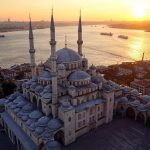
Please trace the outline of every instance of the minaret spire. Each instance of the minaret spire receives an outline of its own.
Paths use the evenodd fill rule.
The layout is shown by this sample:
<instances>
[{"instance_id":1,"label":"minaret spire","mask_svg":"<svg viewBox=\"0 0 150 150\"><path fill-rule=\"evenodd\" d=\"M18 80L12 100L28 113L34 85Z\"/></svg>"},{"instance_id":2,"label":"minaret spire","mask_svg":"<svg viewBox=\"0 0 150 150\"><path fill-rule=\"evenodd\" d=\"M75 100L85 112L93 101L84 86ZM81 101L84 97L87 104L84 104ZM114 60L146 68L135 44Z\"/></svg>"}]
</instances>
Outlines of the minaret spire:
<instances>
[{"instance_id":1,"label":"minaret spire","mask_svg":"<svg viewBox=\"0 0 150 150\"><path fill-rule=\"evenodd\" d=\"M33 33L32 28L32 26L31 17L29 13L29 43L30 49L29 47L30 59L31 69L32 73L32 77L36 76L36 71L35 56L34 41Z\"/></svg>"},{"instance_id":2,"label":"minaret spire","mask_svg":"<svg viewBox=\"0 0 150 150\"><path fill-rule=\"evenodd\" d=\"M52 114L54 118L57 117L58 113L58 93L57 89L58 91L57 84L57 77L56 62L56 48L55 33L55 27L53 13L53 7L52 9L51 19L50 28L50 40L51 50L50 63L52 78Z\"/></svg>"},{"instance_id":3,"label":"minaret spire","mask_svg":"<svg viewBox=\"0 0 150 150\"><path fill-rule=\"evenodd\" d=\"M67 48L67 36L65 34L65 48Z\"/></svg>"},{"instance_id":4,"label":"minaret spire","mask_svg":"<svg viewBox=\"0 0 150 150\"><path fill-rule=\"evenodd\" d=\"M83 42L82 37L82 27L81 14L81 10L80 8L80 13L78 27L78 38L77 42L78 46L78 52L80 56L83 56L82 51L82 46Z\"/></svg>"}]
</instances>

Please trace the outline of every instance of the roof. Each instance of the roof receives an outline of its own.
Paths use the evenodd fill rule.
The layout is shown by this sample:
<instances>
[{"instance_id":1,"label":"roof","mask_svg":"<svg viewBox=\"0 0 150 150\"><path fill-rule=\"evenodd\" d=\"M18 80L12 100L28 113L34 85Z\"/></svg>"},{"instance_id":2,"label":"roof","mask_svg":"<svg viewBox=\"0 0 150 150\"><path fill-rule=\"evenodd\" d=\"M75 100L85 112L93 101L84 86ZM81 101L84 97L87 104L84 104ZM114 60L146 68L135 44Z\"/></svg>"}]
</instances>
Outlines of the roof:
<instances>
[{"instance_id":1,"label":"roof","mask_svg":"<svg viewBox=\"0 0 150 150\"><path fill-rule=\"evenodd\" d=\"M69 75L68 79L72 81L75 80L90 80L91 76L87 73L84 71L79 70L75 71Z\"/></svg>"},{"instance_id":2,"label":"roof","mask_svg":"<svg viewBox=\"0 0 150 150\"><path fill-rule=\"evenodd\" d=\"M6 123L8 126L21 142L22 143L24 148L28 150L34 150L36 149L36 145L34 143L22 130L14 121L9 115L7 112L3 112L1 115L3 119Z\"/></svg>"},{"instance_id":3,"label":"roof","mask_svg":"<svg viewBox=\"0 0 150 150\"><path fill-rule=\"evenodd\" d=\"M59 50L56 52L57 59L57 63L68 63L78 61L82 60L81 59L81 57L78 53L71 49L67 48L63 48Z\"/></svg>"},{"instance_id":4,"label":"roof","mask_svg":"<svg viewBox=\"0 0 150 150\"><path fill-rule=\"evenodd\" d=\"M93 107L94 106L98 104L101 104L105 102L105 100L101 99L94 99L96 100L91 100L87 102L81 104L77 106L76 106L75 110L76 112L80 112L87 108Z\"/></svg>"}]
</instances>

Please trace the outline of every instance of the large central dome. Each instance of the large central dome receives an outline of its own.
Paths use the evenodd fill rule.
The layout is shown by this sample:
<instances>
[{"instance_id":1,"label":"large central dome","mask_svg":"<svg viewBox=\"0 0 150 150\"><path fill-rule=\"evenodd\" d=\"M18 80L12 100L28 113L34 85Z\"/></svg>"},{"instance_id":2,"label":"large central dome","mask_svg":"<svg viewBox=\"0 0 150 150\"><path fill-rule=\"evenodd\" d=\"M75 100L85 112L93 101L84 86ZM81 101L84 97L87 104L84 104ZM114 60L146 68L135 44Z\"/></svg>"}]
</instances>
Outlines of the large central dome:
<instances>
[{"instance_id":1,"label":"large central dome","mask_svg":"<svg viewBox=\"0 0 150 150\"><path fill-rule=\"evenodd\" d=\"M57 63L67 63L79 61L81 60L81 57L78 53L71 49L67 48L65 48L58 50L56 53L57 59Z\"/></svg>"}]
</instances>

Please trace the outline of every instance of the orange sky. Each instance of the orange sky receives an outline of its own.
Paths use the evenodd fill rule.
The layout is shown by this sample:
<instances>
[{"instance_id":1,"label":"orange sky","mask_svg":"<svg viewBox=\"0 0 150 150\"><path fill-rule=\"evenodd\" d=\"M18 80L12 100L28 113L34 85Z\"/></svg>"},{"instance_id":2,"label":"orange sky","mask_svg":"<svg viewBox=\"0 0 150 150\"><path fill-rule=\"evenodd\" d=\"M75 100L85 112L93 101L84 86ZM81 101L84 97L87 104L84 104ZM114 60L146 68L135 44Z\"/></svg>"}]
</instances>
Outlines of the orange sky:
<instances>
[{"instance_id":1,"label":"orange sky","mask_svg":"<svg viewBox=\"0 0 150 150\"><path fill-rule=\"evenodd\" d=\"M58 21L76 21L78 18L79 13L79 9L82 8L82 15L85 21L94 21L111 20L109 19L116 20L150 20L150 0L52 0L0 0L1 7L0 12L0 19L1 21L6 20L11 17L11 20L15 20L24 21L28 20L28 17L29 11L32 15L32 20L49 20L52 6L53 4L54 10L55 20Z\"/></svg>"}]
</instances>

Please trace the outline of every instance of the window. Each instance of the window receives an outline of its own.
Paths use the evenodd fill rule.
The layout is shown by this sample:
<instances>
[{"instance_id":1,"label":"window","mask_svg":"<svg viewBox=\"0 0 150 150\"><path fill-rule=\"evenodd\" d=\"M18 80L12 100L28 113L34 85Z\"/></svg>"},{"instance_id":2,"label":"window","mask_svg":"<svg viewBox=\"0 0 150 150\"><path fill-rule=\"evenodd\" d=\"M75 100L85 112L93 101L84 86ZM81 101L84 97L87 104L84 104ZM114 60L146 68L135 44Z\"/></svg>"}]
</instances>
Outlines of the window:
<instances>
[{"instance_id":1,"label":"window","mask_svg":"<svg viewBox=\"0 0 150 150\"><path fill-rule=\"evenodd\" d=\"M81 114L78 115L78 120L82 119L81 118Z\"/></svg>"},{"instance_id":2,"label":"window","mask_svg":"<svg viewBox=\"0 0 150 150\"><path fill-rule=\"evenodd\" d=\"M71 117L70 118L69 116L68 121L71 122Z\"/></svg>"}]
</instances>

